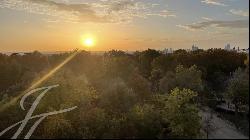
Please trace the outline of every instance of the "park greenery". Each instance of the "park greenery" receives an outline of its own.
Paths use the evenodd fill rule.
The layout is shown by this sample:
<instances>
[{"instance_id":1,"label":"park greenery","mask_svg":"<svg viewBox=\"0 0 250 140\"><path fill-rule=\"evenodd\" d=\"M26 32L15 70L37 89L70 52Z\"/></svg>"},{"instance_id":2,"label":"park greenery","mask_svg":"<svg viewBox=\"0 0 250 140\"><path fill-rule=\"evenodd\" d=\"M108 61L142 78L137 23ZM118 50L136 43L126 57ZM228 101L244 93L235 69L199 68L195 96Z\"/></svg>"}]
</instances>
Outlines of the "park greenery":
<instances>
[{"instance_id":1,"label":"park greenery","mask_svg":"<svg viewBox=\"0 0 250 140\"><path fill-rule=\"evenodd\" d=\"M42 122L33 134L32 138L202 138L201 127L201 118L199 114L199 110L201 106L208 106L212 108L221 100L226 100L235 105L235 118L241 119L239 112L244 112L244 116L249 114L249 59L247 54L219 49L200 50L188 52L185 50L177 50L170 54L165 54L160 51L150 49L140 52L128 53L116 50L109 51L102 55L96 55L86 51L79 51L75 57L38 87L60 84L60 87L52 90L43 98L36 111L37 114L76 106L79 107L72 112L48 117ZM0 54L0 104L1 106L9 102L15 97L27 89L44 75L61 63L74 52L63 53L59 54L47 55L35 51L24 55L14 54L10 55ZM26 112L20 109L17 102L1 112L0 113L0 131L13 124L21 120L25 117ZM16 130L14 130L3 137L10 138Z\"/></svg>"}]
</instances>

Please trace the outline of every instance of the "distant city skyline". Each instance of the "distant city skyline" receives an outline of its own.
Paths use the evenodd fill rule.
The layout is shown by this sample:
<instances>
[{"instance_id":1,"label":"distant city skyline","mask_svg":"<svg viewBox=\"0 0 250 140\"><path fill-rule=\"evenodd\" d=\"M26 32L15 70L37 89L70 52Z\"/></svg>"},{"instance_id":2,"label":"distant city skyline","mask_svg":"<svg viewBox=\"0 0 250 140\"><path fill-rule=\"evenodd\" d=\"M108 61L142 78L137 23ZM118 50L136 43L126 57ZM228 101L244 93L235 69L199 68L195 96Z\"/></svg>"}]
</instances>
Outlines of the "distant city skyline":
<instances>
[{"instance_id":1,"label":"distant city skyline","mask_svg":"<svg viewBox=\"0 0 250 140\"><path fill-rule=\"evenodd\" d=\"M163 53L164 54L170 54L175 53L173 52L181 49L182 50L186 50L188 52L200 50L205 50L205 51L209 49L223 49L227 51L236 51L240 53L249 53L249 48L243 48L237 47L237 49L235 45L233 48L230 44L226 44L224 48L209 48L207 49L199 48L197 45L193 44L192 47L184 49L182 48L175 48L177 49L169 48L164 48L156 50ZM29 51L4 51L0 52L1 53L8 55L23 55L32 53L38 50L31 50ZM77 49L78 50L80 49L76 48L75 49L66 51L37 51L40 53L47 55L59 54L64 53L71 52ZM106 52L111 51L113 50L97 51L90 51L82 49L79 50L82 51L87 51L91 53L91 54L95 54L100 55L104 54ZM132 54L133 53L137 52L138 50L128 51L130 50L122 50L126 53ZM146 51L144 50L139 50L141 51ZM151 48L146 48L149 49L153 49ZM117 49L112 49L115 50Z\"/></svg>"},{"instance_id":2,"label":"distant city skyline","mask_svg":"<svg viewBox=\"0 0 250 140\"><path fill-rule=\"evenodd\" d=\"M0 0L0 52L24 52L37 50L40 51L69 51L75 48L92 51L106 51L114 49L128 51L144 50L148 48L159 50L166 48L181 49L192 49L193 43L201 49L218 48L224 49L226 44L230 44L245 49L249 48L249 0L154 0ZM95 39L93 47L86 48L83 43L83 36L90 36Z\"/></svg>"}]
</instances>

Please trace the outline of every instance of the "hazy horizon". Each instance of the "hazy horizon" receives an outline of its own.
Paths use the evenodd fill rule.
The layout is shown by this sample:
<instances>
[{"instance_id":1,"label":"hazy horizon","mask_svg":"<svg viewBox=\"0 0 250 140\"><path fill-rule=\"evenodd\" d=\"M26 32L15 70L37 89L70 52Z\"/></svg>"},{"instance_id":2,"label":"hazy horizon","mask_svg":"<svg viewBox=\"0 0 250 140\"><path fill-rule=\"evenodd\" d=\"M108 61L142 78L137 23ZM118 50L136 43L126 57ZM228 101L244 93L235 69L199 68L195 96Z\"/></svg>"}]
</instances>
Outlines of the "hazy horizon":
<instances>
[{"instance_id":1,"label":"hazy horizon","mask_svg":"<svg viewBox=\"0 0 250 140\"><path fill-rule=\"evenodd\" d=\"M46 54L50 54L61 53L75 51L73 50L78 49L80 48L74 48L70 50L56 50L52 51L54 50L49 51L43 50L45 51L37 50L30 50L24 51L26 50L22 51L23 50L17 51L0 51L0 53L8 54L9 52L9 54L14 53L31 53L35 51L36 51ZM127 50L117 49L101 50L94 50L80 49L81 51L95 52L99 53L112 51L113 50L117 50L127 52L134 52L138 51L140 52L145 51L149 49L153 49L159 51L164 51L166 49L171 49L167 47L166 48L162 48L158 49L154 48L147 48L139 50ZM181 49L188 50L192 51L192 46L188 48L172 48L173 51ZM203 48L198 46L198 48L203 50L214 49L225 49L225 45L224 47L216 48L207 48L203 49ZM240 46L240 50L244 49L248 49L246 48L241 48ZM231 46L231 49L234 49L232 48L237 46ZM194 43L193 45L195 45ZM235 49L237 49L236 47Z\"/></svg>"}]
</instances>

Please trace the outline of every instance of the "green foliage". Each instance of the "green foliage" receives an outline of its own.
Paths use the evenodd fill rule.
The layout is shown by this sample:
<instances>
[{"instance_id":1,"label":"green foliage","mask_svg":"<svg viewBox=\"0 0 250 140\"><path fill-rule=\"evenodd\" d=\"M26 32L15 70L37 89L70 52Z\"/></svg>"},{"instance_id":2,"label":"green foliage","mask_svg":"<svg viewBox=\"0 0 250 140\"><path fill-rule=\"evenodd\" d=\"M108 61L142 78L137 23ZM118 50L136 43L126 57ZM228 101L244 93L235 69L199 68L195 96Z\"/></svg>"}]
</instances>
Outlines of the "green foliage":
<instances>
[{"instance_id":1,"label":"green foliage","mask_svg":"<svg viewBox=\"0 0 250 140\"><path fill-rule=\"evenodd\" d=\"M199 92L203 90L203 85L201 75L202 77L202 73L195 65L189 68L185 68L181 65L180 65L178 66L177 67L175 73L169 72L166 75L160 82L160 86L161 92L165 93L169 93L168 92L176 87L190 89Z\"/></svg>"},{"instance_id":2,"label":"green foliage","mask_svg":"<svg viewBox=\"0 0 250 140\"><path fill-rule=\"evenodd\" d=\"M229 81L228 88L227 87L227 92L226 96L235 104L236 110L237 112L238 110L238 109L244 105L248 105L249 103L249 73L245 70L239 69L234 72L232 77Z\"/></svg>"},{"instance_id":3,"label":"green foliage","mask_svg":"<svg viewBox=\"0 0 250 140\"><path fill-rule=\"evenodd\" d=\"M102 100L100 102L100 106L101 106L111 113L113 114L118 113L124 113L128 112L131 107L136 103L136 96L134 92L120 79L113 79L109 85L104 90L102 95L101 96Z\"/></svg>"},{"instance_id":4,"label":"green foliage","mask_svg":"<svg viewBox=\"0 0 250 140\"><path fill-rule=\"evenodd\" d=\"M152 92L158 92L159 90L159 84L161 77L162 79L163 72L159 69L153 69L151 73L151 75L149 79L150 79L152 86L151 84L151 88Z\"/></svg>"},{"instance_id":5,"label":"green foliage","mask_svg":"<svg viewBox=\"0 0 250 140\"><path fill-rule=\"evenodd\" d=\"M133 91L136 95L138 100L142 101L143 100L146 98L150 97L151 93L150 84L148 80L139 74L138 70L136 70L132 72L127 82L128 86L132 88Z\"/></svg>"},{"instance_id":6,"label":"green foliage","mask_svg":"<svg viewBox=\"0 0 250 140\"><path fill-rule=\"evenodd\" d=\"M174 70L176 68L177 64L177 62L176 57L175 57L172 55L162 55L154 59L154 61L152 63L152 67L155 69L159 69L165 73L165 72Z\"/></svg>"},{"instance_id":7,"label":"green foliage","mask_svg":"<svg viewBox=\"0 0 250 140\"><path fill-rule=\"evenodd\" d=\"M132 131L129 131L133 134L134 133L135 138L159 138L163 130L162 119L163 116L160 113L160 109L155 107L154 105L146 104L142 105L137 105L132 108L128 116L129 116L128 119L129 122L132 126Z\"/></svg>"},{"instance_id":8,"label":"green foliage","mask_svg":"<svg viewBox=\"0 0 250 140\"><path fill-rule=\"evenodd\" d=\"M198 108L192 103L195 96L197 96L197 93L193 92L192 90L186 89L181 90L177 88L173 89L170 94L166 103L166 117L169 123L169 126L171 130L171 134L173 137L188 138L196 138L199 136L200 128L200 119L201 119L198 114Z\"/></svg>"},{"instance_id":9,"label":"green foliage","mask_svg":"<svg viewBox=\"0 0 250 140\"><path fill-rule=\"evenodd\" d=\"M105 68L105 72L107 76L112 77L120 77L124 79L128 77L132 72L134 69L134 63L132 59L130 57L126 56L120 56L116 57L106 57L104 62Z\"/></svg>"},{"instance_id":10,"label":"green foliage","mask_svg":"<svg viewBox=\"0 0 250 140\"><path fill-rule=\"evenodd\" d=\"M198 71L197 65L196 67L195 65L187 69L180 65L176 69L176 74L177 86L180 87L191 89L197 91L201 91L203 89L202 85L202 81L201 77L202 73L199 69Z\"/></svg>"},{"instance_id":11,"label":"green foliage","mask_svg":"<svg viewBox=\"0 0 250 140\"><path fill-rule=\"evenodd\" d=\"M141 52L139 56L139 68L141 73L145 78L149 78L152 68L151 62L152 64L153 60L159 56L160 56L160 53L158 51L150 49L147 50L142 52Z\"/></svg>"},{"instance_id":12,"label":"green foliage","mask_svg":"<svg viewBox=\"0 0 250 140\"><path fill-rule=\"evenodd\" d=\"M54 115L56 116L51 116L46 119L42 125L38 130L36 135L37 135L41 136L37 138L49 139L53 139L60 138L65 139L70 138L74 136L74 130L72 125L70 121L70 120L65 119L64 115ZM53 109L50 110L53 111ZM65 131L66 130L68 131Z\"/></svg>"},{"instance_id":13,"label":"green foliage","mask_svg":"<svg viewBox=\"0 0 250 140\"><path fill-rule=\"evenodd\" d=\"M198 93L209 94L203 97L210 98L216 98L213 93L217 94L224 90L224 86L231 72L234 72L238 67L243 68L248 67L248 62L244 65L246 55L234 52L225 51L220 49L213 49L205 51L201 50L193 52L188 52L184 50L178 50L171 54L162 54L158 51L150 49L132 54L114 50L106 53L102 56L97 55L93 55L88 52L84 51L79 52L71 61L40 85L40 87L49 85L60 84L60 87L52 90L44 97L35 112L35 114L62 109L74 106L79 106L73 112L47 117L40 125L34 134L33 138L195 138L199 137L200 131L200 118L198 114L198 110L194 101ZM0 105L7 103L40 78L66 59L72 53L68 53L49 55L44 55L38 52L33 52L22 56L17 54L9 56L0 54ZM249 81L248 76L249 71L237 70L229 81L227 93L229 98L239 105L248 105L249 89L248 85ZM15 103L9 108L0 114L0 131L10 125L23 119L26 112L22 111ZM35 95L28 100L32 102L37 95ZM26 103L28 109L30 104ZM6 134L7 137L12 134Z\"/></svg>"}]
</instances>

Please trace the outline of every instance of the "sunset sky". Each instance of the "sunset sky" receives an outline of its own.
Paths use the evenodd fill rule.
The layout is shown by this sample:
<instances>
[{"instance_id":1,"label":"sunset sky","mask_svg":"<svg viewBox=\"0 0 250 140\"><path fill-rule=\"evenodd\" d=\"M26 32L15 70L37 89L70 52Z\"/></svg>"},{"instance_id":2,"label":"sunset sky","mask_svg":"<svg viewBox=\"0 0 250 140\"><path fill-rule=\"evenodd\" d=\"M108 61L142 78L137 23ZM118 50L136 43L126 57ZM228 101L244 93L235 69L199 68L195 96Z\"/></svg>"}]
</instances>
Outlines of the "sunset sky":
<instances>
[{"instance_id":1,"label":"sunset sky","mask_svg":"<svg viewBox=\"0 0 250 140\"><path fill-rule=\"evenodd\" d=\"M225 44L229 43L233 46L236 45L242 48L248 48L249 44L249 0L0 0L0 51L32 51L36 50L43 51L67 51L75 48L88 49L95 51L104 51L114 49L125 50L143 50L149 48L157 49L170 48L176 49L181 48L188 49L194 44L204 49L211 48L224 48ZM95 45L91 48L86 48L82 43L83 36L92 36L95 40Z\"/></svg>"}]
</instances>

